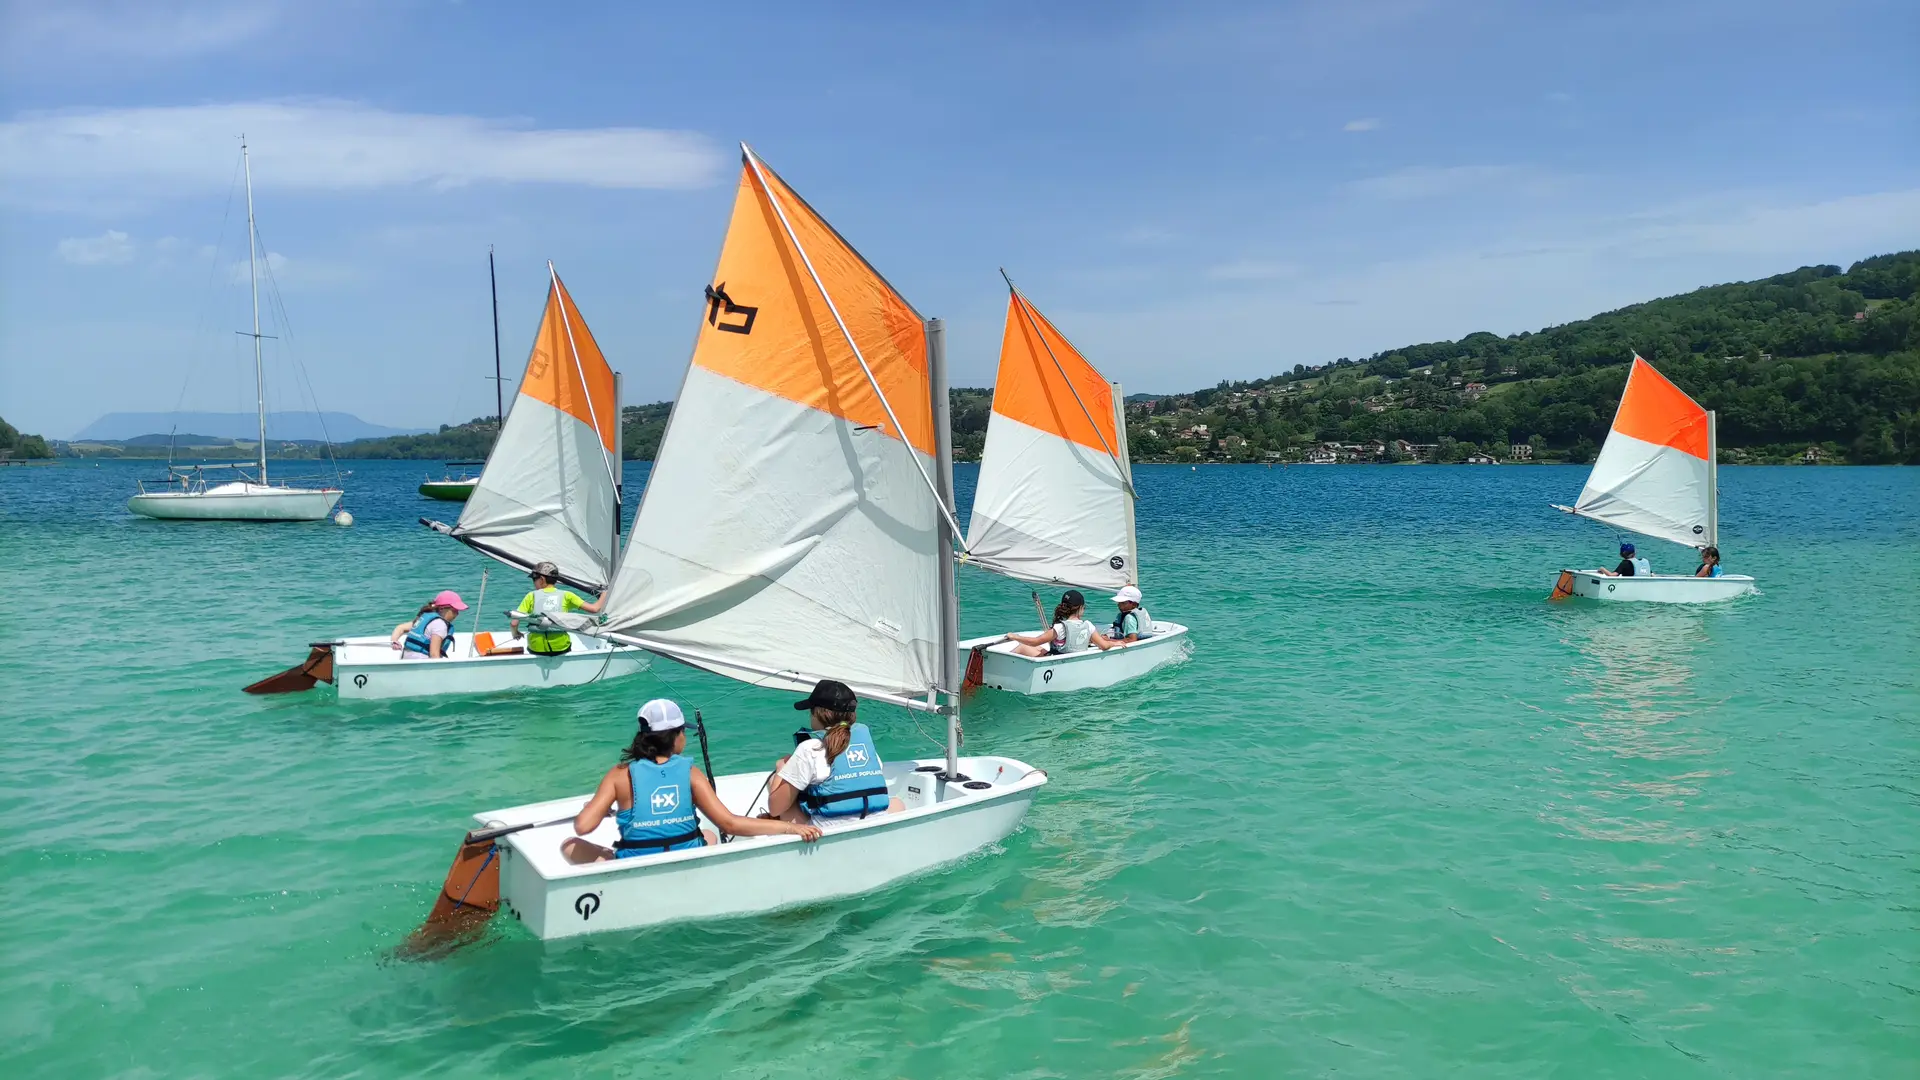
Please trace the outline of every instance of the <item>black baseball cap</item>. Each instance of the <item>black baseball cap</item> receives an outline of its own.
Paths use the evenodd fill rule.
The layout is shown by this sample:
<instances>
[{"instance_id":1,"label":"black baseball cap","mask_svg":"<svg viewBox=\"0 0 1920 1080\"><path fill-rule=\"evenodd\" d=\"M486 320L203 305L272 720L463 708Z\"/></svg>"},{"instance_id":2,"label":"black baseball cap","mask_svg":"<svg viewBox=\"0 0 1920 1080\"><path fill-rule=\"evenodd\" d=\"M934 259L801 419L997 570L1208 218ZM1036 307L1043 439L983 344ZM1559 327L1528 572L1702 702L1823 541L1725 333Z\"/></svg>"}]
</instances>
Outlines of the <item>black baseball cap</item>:
<instances>
[{"instance_id":1,"label":"black baseball cap","mask_svg":"<svg viewBox=\"0 0 1920 1080\"><path fill-rule=\"evenodd\" d=\"M806 710L817 707L828 709L835 712L854 712L857 708L857 698L853 691L844 683L833 680L821 680L816 685L808 697L794 704L794 710Z\"/></svg>"},{"instance_id":2,"label":"black baseball cap","mask_svg":"<svg viewBox=\"0 0 1920 1080\"><path fill-rule=\"evenodd\" d=\"M1072 607L1083 606L1085 603L1084 595L1078 590L1070 589L1062 594L1062 604Z\"/></svg>"}]
</instances>

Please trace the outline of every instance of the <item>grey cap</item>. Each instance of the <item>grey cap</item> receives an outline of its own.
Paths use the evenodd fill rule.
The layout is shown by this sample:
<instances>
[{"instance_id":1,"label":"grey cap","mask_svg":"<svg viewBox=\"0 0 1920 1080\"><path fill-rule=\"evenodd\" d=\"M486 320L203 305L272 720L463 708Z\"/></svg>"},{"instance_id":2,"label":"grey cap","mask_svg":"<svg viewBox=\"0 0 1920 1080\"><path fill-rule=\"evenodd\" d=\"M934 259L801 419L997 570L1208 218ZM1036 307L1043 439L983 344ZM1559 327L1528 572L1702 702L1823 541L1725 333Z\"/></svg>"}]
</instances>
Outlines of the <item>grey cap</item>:
<instances>
[{"instance_id":1,"label":"grey cap","mask_svg":"<svg viewBox=\"0 0 1920 1080\"><path fill-rule=\"evenodd\" d=\"M559 577L559 570L556 564L550 561L542 561L534 566L529 575L531 577L544 577L550 581L557 581Z\"/></svg>"}]
</instances>

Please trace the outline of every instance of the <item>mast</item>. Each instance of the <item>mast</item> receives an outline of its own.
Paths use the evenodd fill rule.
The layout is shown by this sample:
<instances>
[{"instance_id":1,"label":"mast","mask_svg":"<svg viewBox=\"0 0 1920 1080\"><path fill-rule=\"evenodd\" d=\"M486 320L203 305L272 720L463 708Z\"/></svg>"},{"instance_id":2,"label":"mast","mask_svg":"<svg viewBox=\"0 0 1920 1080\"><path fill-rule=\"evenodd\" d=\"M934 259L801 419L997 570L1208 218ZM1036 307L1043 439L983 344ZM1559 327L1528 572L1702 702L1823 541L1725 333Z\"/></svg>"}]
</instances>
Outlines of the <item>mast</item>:
<instances>
[{"instance_id":1,"label":"mast","mask_svg":"<svg viewBox=\"0 0 1920 1080\"><path fill-rule=\"evenodd\" d=\"M265 428L264 383L258 298L256 250L257 239L248 149L244 134L242 138L243 168L245 175L249 248L249 272L252 303L252 334L256 375L256 389L258 424L260 485L267 485L267 452Z\"/></svg>"},{"instance_id":2,"label":"mast","mask_svg":"<svg viewBox=\"0 0 1920 1080\"><path fill-rule=\"evenodd\" d=\"M941 627L938 690L949 698L944 708L948 723L944 777L949 781L962 780L957 763L961 737L959 635L957 587L953 553L960 540L953 525L954 499L952 476L953 459L948 381L944 351L944 322L936 318L926 321L928 368L937 457L935 483L942 512L937 524Z\"/></svg>"},{"instance_id":3,"label":"mast","mask_svg":"<svg viewBox=\"0 0 1920 1080\"><path fill-rule=\"evenodd\" d=\"M489 267L490 289L492 300L493 334L495 358L496 406L496 443L504 423L503 385L497 291L497 278L495 270L494 249L490 244L489 251Z\"/></svg>"},{"instance_id":4,"label":"mast","mask_svg":"<svg viewBox=\"0 0 1920 1080\"><path fill-rule=\"evenodd\" d=\"M608 581L610 587L614 570L620 560L623 500L622 498L624 467L624 437L621 406L622 373L615 371L614 376L614 448L612 469L614 498L613 515L613 545L610 553Z\"/></svg>"},{"instance_id":5,"label":"mast","mask_svg":"<svg viewBox=\"0 0 1920 1080\"><path fill-rule=\"evenodd\" d=\"M1718 506L1717 477L1717 412L1708 409L1707 413L1708 429L1708 480L1707 545L1717 548Z\"/></svg>"},{"instance_id":6,"label":"mast","mask_svg":"<svg viewBox=\"0 0 1920 1080\"><path fill-rule=\"evenodd\" d=\"M1130 450L1127 427L1126 403L1121 383L1109 381L1113 401L1118 449L1116 460L1122 471L1122 480L1130 494L1125 504L1127 556L1132 562L1127 569L1130 581L1137 586L1141 582L1134 503L1138 498L1132 484Z\"/></svg>"}]
</instances>

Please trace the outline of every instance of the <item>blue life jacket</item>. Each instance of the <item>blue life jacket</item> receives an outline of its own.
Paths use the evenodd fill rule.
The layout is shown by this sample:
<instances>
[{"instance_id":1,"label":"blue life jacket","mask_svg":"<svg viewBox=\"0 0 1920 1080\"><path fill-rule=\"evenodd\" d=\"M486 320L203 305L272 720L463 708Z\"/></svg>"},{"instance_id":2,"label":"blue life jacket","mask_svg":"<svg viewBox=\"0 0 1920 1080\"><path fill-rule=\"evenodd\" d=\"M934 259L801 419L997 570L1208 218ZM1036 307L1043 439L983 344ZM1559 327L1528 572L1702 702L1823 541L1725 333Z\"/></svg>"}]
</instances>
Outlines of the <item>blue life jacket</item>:
<instances>
[{"instance_id":1,"label":"blue life jacket","mask_svg":"<svg viewBox=\"0 0 1920 1080\"><path fill-rule=\"evenodd\" d=\"M621 838L615 845L618 858L705 846L705 839L699 828L690 779L692 762L684 756L674 755L664 765L647 760L632 761L628 766L634 804L615 815Z\"/></svg>"},{"instance_id":2,"label":"blue life jacket","mask_svg":"<svg viewBox=\"0 0 1920 1080\"><path fill-rule=\"evenodd\" d=\"M799 795L799 801L808 811L821 816L866 816L870 813L885 813L889 807L891 798L886 785L882 763L867 726L856 722L850 726L850 740L846 749L832 763L832 775L825 781L812 785ZM811 737L821 738L824 733L814 732Z\"/></svg>"},{"instance_id":3,"label":"blue life jacket","mask_svg":"<svg viewBox=\"0 0 1920 1080\"><path fill-rule=\"evenodd\" d=\"M431 640L427 634L427 629L431 622L439 618L437 611L428 611L419 615L413 627L406 635L403 645L403 651L418 653L431 658ZM443 649L442 658L450 657L452 641L450 624L447 638L443 639Z\"/></svg>"},{"instance_id":4,"label":"blue life jacket","mask_svg":"<svg viewBox=\"0 0 1920 1080\"><path fill-rule=\"evenodd\" d=\"M1716 578L1723 576L1723 569L1717 562L1710 570L1708 576Z\"/></svg>"}]
</instances>

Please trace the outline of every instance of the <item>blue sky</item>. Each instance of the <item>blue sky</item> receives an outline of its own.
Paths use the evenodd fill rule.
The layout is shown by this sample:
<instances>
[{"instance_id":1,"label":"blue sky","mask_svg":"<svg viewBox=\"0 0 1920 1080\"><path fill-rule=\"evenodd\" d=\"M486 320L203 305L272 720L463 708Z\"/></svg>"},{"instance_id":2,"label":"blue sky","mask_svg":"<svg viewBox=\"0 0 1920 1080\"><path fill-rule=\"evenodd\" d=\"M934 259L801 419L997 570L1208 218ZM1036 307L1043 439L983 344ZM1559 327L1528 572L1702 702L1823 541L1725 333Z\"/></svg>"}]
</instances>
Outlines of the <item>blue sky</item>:
<instances>
[{"instance_id":1,"label":"blue sky","mask_svg":"<svg viewBox=\"0 0 1920 1080\"><path fill-rule=\"evenodd\" d=\"M735 184L738 140L749 141L925 313L947 318L955 383L990 383L1004 305L998 265L1128 391L1176 391L1478 330L1515 333L1696 286L1920 246L1920 4L1892 2L1180 4L618 4L167 2L0 3L0 417L58 438L111 410L252 409L242 235L233 180L241 130L252 138L260 224L293 331L269 347L271 405L302 408L296 360L323 406L396 426L448 423L492 411L486 249L498 247L503 347L510 376L524 363L552 259L637 403L670 397L683 371Z\"/></svg>"}]
</instances>

